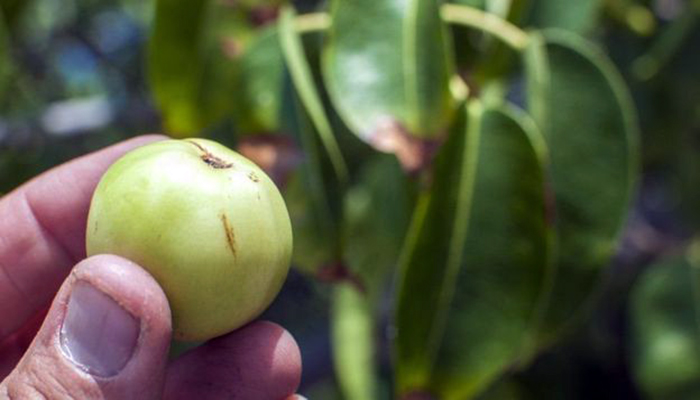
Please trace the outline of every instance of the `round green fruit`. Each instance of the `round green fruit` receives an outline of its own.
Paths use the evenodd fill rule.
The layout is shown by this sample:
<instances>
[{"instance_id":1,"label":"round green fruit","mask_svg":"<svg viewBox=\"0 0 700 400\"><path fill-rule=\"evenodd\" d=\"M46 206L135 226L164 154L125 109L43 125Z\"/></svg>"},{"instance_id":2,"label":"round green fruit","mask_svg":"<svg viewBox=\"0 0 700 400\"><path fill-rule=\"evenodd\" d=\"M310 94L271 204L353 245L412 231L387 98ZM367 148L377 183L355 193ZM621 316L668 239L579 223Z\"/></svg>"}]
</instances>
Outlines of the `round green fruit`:
<instances>
[{"instance_id":1,"label":"round green fruit","mask_svg":"<svg viewBox=\"0 0 700 400\"><path fill-rule=\"evenodd\" d=\"M157 141L128 153L111 166L101 179L92 198L86 234L87 254L115 254L129 259L147 269L161 285L169 301L172 313L174 337L179 340L204 340L227 333L252 320L266 309L280 290L288 272L292 250L292 230L286 206L276 186L264 172L249 160L216 142L202 139Z\"/></svg>"}]
</instances>

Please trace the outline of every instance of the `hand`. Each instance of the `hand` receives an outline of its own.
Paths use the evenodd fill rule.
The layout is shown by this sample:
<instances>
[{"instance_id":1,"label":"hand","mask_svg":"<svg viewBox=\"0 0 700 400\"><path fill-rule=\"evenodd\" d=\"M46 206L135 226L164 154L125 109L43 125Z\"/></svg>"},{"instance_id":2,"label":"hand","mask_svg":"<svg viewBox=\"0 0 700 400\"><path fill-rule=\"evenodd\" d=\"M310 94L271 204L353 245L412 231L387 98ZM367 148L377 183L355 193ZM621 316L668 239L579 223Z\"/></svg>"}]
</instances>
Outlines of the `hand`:
<instances>
[{"instance_id":1,"label":"hand","mask_svg":"<svg viewBox=\"0 0 700 400\"><path fill-rule=\"evenodd\" d=\"M299 349L291 335L281 327L267 322L256 322L234 332L211 341L168 364L167 359L171 334L170 312L166 298L158 284L144 269L125 259L110 255L102 255L85 259L85 228L91 195L107 167L128 150L162 138L158 136L147 136L134 139L86 156L49 171L0 199L0 380L0 398L47 398L182 399L223 398L277 400L290 397L298 387L301 368Z\"/></svg>"}]
</instances>

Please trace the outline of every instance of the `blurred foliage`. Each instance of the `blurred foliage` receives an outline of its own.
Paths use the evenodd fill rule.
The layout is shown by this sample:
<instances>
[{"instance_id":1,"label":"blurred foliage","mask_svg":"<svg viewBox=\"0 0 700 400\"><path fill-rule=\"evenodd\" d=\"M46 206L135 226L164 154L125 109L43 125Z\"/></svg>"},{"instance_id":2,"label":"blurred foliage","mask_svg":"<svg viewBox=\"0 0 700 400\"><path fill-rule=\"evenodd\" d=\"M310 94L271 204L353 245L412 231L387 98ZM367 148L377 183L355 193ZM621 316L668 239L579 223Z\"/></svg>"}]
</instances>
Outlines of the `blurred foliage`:
<instances>
[{"instance_id":1,"label":"blurred foliage","mask_svg":"<svg viewBox=\"0 0 700 400\"><path fill-rule=\"evenodd\" d=\"M4 0L0 5L0 194L6 193L47 169L78 156L138 134L157 131L176 137L207 136L237 149L267 170L284 192L295 233L294 267L279 297L263 317L285 325L299 341L305 363L301 392L310 398L557 399L621 398L684 399L700 398L698 286L700 205L700 0L298 0L64 0Z\"/></svg>"}]
</instances>

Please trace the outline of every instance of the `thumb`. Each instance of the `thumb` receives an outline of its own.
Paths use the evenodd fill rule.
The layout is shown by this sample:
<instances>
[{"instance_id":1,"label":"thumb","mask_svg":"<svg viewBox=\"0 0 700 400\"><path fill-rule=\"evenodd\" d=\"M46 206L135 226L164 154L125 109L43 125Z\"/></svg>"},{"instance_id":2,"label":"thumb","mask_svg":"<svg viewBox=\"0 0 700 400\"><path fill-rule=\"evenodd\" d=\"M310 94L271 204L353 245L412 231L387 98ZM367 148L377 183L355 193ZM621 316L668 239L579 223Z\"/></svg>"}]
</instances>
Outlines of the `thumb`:
<instances>
[{"instance_id":1,"label":"thumb","mask_svg":"<svg viewBox=\"0 0 700 400\"><path fill-rule=\"evenodd\" d=\"M86 259L77 265L59 290L43 324L30 347L11 374L0 385L0 398L52 398L99 399L108 398L155 399L161 396L171 334L170 312L165 295L157 283L146 271L135 264L115 256L101 255Z\"/></svg>"}]
</instances>

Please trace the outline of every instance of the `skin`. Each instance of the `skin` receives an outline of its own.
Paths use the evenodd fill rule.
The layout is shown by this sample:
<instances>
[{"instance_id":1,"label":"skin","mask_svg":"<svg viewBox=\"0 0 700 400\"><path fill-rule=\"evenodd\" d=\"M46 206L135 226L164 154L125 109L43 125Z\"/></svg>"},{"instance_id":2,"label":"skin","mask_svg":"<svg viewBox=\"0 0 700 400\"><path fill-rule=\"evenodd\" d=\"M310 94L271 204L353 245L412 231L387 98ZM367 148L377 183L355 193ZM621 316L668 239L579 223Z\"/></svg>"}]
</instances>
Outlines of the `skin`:
<instances>
[{"instance_id":1,"label":"skin","mask_svg":"<svg viewBox=\"0 0 700 400\"><path fill-rule=\"evenodd\" d=\"M137 264L119 257L106 255L85 258L85 229L91 196L101 176L114 161L129 150L163 138L158 136L147 136L134 139L72 161L43 174L0 199L0 349L0 398L114 398L153 399L205 398L282 399L292 396L299 384L301 369L299 349L290 334L277 325L267 322L255 322L227 335L212 340L169 363L167 353L172 331L168 303L163 291L150 274ZM142 332L132 358L117 375L107 378L91 376L67 360L57 341L59 327L65 316L65 304L77 280L87 282L111 297L140 321Z\"/></svg>"},{"instance_id":2,"label":"skin","mask_svg":"<svg viewBox=\"0 0 700 400\"><path fill-rule=\"evenodd\" d=\"M162 141L139 148L113 164L104 175L95 192L90 209L87 232L87 255L110 253L124 256L146 268L163 287L172 307L175 338L190 341L206 340L229 332L250 321L267 308L279 291L287 275L292 251L291 225L284 201L276 186L260 168L235 152L215 142L199 139Z\"/></svg>"}]
</instances>

